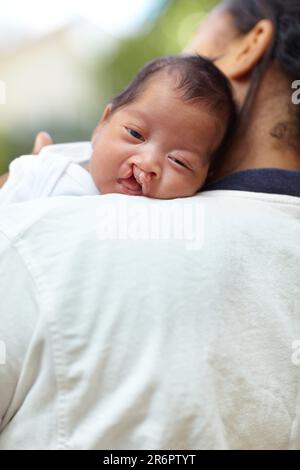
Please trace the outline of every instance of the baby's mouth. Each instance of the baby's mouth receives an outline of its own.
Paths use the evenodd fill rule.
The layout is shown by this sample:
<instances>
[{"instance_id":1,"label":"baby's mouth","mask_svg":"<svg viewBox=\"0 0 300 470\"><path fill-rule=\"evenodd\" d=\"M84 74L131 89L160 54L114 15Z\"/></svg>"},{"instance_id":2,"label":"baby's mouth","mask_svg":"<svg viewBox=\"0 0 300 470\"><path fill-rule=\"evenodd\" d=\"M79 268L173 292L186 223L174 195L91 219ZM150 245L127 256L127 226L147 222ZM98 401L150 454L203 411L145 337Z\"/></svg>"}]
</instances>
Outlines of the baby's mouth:
<instances>
[{"instance_id":1,"label":"baby's mouth","mask_svg":"<svg viewBox=\"0 0 300 470\"><path fill-rule=\"evenodd\" d=\"M125 178L120 178L116 181L120 184L123 190L122 192L124 192L131 195L143 195L142 185L138 182L136 177L135 176L133 168L131 173L132 173L129 177Z\"/></svg>"}]
</instances>

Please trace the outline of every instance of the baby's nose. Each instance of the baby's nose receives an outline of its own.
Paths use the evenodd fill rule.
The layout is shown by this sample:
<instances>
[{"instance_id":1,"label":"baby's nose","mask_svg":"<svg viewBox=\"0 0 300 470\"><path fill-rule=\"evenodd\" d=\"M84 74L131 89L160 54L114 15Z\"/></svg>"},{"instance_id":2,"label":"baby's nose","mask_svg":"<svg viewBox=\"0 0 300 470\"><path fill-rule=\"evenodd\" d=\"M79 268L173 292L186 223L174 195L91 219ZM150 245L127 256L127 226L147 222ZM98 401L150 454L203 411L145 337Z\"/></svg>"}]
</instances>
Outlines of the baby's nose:
<instances>
[{"instance_id":1,"label":"baby's nose","mask_svg":"<svg viewBox=\"0 0 300 470\"><path fill-rule=\"evenodd\" d=\"M160 166L157 158L156 158L151 155L149 155L145 157L147 158L143 158L136 162L135 163L140 171L144 174L145 178L150 180L159 176L160 172Z\"/></svg>"}]
</instances>

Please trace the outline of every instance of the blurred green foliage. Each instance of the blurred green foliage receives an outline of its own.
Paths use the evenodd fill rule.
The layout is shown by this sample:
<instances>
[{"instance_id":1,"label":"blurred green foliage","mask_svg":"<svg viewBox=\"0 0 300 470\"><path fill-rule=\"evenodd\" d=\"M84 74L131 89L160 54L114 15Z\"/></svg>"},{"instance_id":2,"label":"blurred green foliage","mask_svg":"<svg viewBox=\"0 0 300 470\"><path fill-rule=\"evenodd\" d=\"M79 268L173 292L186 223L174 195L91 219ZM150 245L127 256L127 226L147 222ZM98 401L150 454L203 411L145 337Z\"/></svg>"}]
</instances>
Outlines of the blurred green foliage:
<instances>
[{"instance_id":1,"label":"blurred green foliage","mask_svg":"<svg viewBox=\"0 0 300 470\"><path fill-rule=\"evenodd\" d=\"M7 162L9 158L9 157L12 153L11 152L12 149L9 141L5 133L1 132L3 133L0 133L0 175L6 171L7 167Z\"/></svg>"},{"instance_id":2,"label":"blurred green foliage","mask_svg":"<svg viewBox=\"0 0 300 470\"><path fill-rule=\"evenodd\" d=\"M51 121L41 122L37 128L24 125L24 129L10 129L0 132L0 174L6 171L9 162L18 155L31 153L34 139L37 132L41 130L46 130L51 134L55 142L77 141L90 139L91 132L105 105L113 95L119 92L129 82L144 63L155 57L168 54L180 53L189 42L198 25L207 12L219 1L215 0L161 0L153 14L153 18L146 22L143 28L135 35L122 40L116 51L104 60L98 61L91 68L94 78L99 85L99 94L95 97L95 101L99 107L99 114L95 115L95 110L91 111L90 115L86 120L83 127L82 122L74 120L63 125Z\"/></svg>"},{"instance_id":3,"label":"blurred green foliage","mask_svg":"<svg viewBox=\"0 0 300 470\"><path fill-rule=\"evenodd\" d=\"M124 87L134 76L139 69L148 61L156 57L163 55L176 54L181 52L191 40L201 21L205 16L218 1L216 0L172 0L163 2L159 17L153 22L146 26L145 31L140 31L138 35L126 39L122 42L118 51L103 64L98 72L102 79L108 99L121 91Z\"/></svg>"}]
</instances>

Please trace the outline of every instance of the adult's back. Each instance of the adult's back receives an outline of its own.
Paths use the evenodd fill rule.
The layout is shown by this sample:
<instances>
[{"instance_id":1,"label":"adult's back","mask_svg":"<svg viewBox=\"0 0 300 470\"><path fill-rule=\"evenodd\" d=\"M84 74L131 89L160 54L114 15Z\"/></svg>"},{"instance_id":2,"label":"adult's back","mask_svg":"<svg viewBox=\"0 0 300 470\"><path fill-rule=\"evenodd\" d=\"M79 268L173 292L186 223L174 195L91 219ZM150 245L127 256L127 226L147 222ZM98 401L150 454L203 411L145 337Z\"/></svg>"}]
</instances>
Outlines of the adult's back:
<instances>
[{"instance_id":1,"label":"adult's back","mask_svg":"<svg viewBox=\"0 0 300 470\"><path fill-rule=\"evenodd\" d=\"M211 191L193 198L174 201L158 201L114 195L102 197L64 198L16 205L1 210L0 221L1 322L0 339L6 344L6 365L0 365L0 400L1 418L0 448L5 449L215 449L294 449L300 446L300 390L297 342L300 338L300 201L296 197L225 191ZM177 210L177 229L163 239L161 220L152 215L164 208ZM192 221L193 230L180 237L180 214L185 214L185 226ZM151 216L151 232L141 229L137 222L142 220L145 228ZM114 232L109 227L116 214L119 218Z\"/></svg>"}]
</instances>

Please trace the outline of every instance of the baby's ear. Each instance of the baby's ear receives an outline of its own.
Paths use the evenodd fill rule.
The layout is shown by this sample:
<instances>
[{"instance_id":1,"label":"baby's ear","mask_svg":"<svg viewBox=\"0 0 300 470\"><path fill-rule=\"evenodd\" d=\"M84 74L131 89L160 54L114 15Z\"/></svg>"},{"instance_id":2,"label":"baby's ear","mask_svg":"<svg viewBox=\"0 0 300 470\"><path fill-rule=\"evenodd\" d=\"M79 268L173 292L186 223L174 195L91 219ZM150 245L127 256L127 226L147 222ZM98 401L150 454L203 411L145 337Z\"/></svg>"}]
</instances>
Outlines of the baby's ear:
<instances>
[{"instance_id":1,"label":"baby's ear","mask_svg":"<svg viewBox=\"0 0 300 470\"><path fill-rule=\"evenodd\" d=\"M97 126L93 132L92 137L92 142L93 142L95 138L106 122L111 114L112 110L112 105L111 103L107 105L104 111L100 121Z\"/></svg>"}]
</instances>

